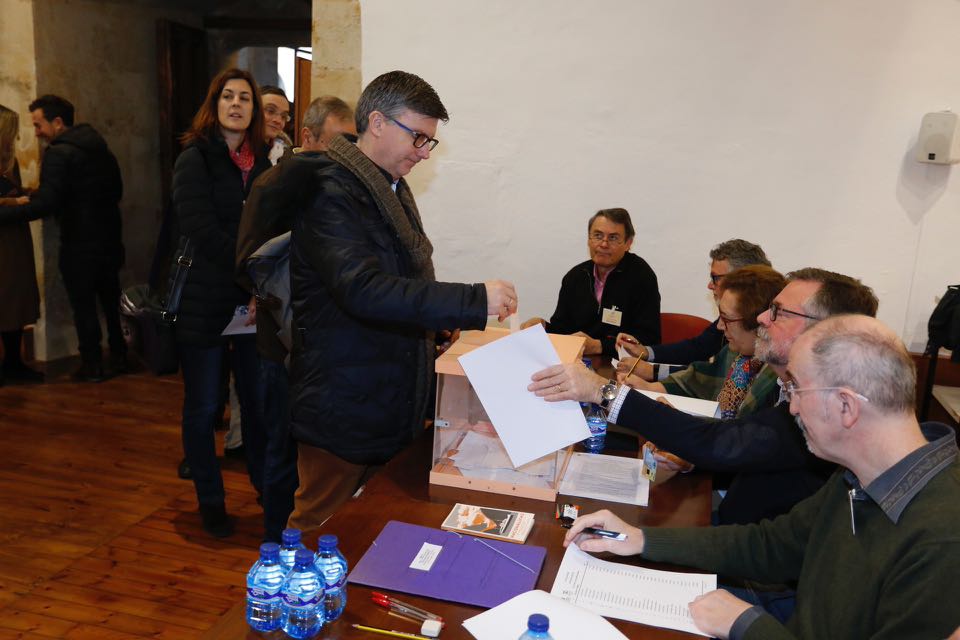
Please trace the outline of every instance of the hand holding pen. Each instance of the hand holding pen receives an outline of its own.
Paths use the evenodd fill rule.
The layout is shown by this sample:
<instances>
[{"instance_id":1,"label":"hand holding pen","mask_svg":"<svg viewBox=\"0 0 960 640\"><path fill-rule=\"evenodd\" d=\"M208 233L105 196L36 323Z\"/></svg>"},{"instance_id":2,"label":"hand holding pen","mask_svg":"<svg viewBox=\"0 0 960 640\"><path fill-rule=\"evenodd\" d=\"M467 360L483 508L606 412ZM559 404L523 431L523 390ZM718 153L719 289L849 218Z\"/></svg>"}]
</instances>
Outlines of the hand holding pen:
<instances>
[{"instance_id":1,"label":"hand holding pen","mask_svg":"<svg viewBox=\"0 0 960 640\"><path fill-rule=\"evenodd\" d=\"M608 551L618 555L632 555L642 553L645 542L642 530L628 525L621 519L606 509L597 512L579 517L574 521L566 535L563 543L564 548L574 541L582 551L593 552ZM626 540L617 540L612 537L625 533ZM603 530L607 535L600 534L598 530Z\"/></svg>"}]
</instances>

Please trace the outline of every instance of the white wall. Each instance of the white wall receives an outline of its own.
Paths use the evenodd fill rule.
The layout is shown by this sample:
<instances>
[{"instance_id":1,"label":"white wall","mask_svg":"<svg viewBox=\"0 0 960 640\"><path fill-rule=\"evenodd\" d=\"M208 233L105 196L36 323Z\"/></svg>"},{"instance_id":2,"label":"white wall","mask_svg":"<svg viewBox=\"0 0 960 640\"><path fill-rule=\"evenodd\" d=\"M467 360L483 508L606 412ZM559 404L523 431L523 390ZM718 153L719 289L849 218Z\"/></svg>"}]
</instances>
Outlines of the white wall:
<instances>
[{"instance_id":1,"label":"white wall","mask_svg":"<svg viewBox=\"0 0 960 640\"><path fill-rule=\"evenodd\" d=\"M730 0L597 0L592 2L545 0L408 0L402 3L364 0L361 9L364 84L382 72L398 68L417 73L435 85L453 119L437 133L442 142L431 160L416 167L410 177L435 250L438 277L461 282L506 277L518 283L522 316L551 314L562 273L586 257L585 221L598 208L622 206L630 210L639 234L633 246L658 272L664 309L713 316L706 289L707 253L716 242L739 236L762 244L780 271L816 265L863 278L881 298L880 317L900 332L913 350L925 343L925 321L946 284L960 281L955 249L960 232L960 169L914 163L911 152L923 113L959 106L960 3L955 0Z\"/></svg>"}]
</instances>

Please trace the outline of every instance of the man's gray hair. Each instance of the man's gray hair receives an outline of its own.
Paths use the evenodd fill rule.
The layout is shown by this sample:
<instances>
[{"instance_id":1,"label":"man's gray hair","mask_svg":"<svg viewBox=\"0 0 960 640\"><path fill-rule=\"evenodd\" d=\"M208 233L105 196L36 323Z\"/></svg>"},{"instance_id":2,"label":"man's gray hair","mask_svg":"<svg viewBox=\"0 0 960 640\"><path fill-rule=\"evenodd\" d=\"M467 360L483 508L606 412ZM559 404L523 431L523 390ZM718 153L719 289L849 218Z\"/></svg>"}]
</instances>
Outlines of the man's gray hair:
<instances>
[{"instance_id":1,"label":"man's gray hair","mask_svg":"<svg viewBox=\"0 0 960 640\"><path fill-rule=\"evenodd\" d=\"M353 117L353 111L346 102L335 96L327 96L318 97L310 103L307 108L302 122L302 126L307 128L316 135L319 136L328 117L333 116L341 119L348 120Z\"/></svg>"},{"instance_id":2,"label":"man's gray hair","mask_svg":"<svg viewBox=\"0 0 960 640\"><path fill-rule=\"evenodd\" d=\"M912 413L915 407L916 367L901 340L878 322L865 323L863 316L843 315L820 322L813 330L811 349L812 361L819 377L815 384L824 387L847 387L867 397L870 405L886 413Z\"/></svg>"},{"instance_id":3,"label":"man's gray hair","mask_svg":"<svg viewBox=\"0 0 960 640\"><path fill-rule=\"evenodd\" d=\"M818 282L821 286L818 290L804 306L804 311L820 319L843 314L856 314L876 317L879 302L872 289L856 278L818 268L809 267L793 271L786 275L787 282L800 281Z\"/></svg>"},{"instance_id":4,"label":"man's gray hair","mask_svg":"<svg viewBox=\"0 0 960 640\"><path fill-rule=\"evenodd\" d=\"M731 239L715 246L709 253L710 260L719 261L725 260L729 262L731 271L750 265L759 265L772 266L763 249L758 245L742 239Z\"/></svg>"},{"instance_id":5,"label":"man's gray hair","mask_svg":"<svg viewBox=\"0 0 960 640\"><path fill-rule=\"evenodd\" d=\"M362 135L366 131L370 114L377 110L390 119L408 109L420 115L448 122L449 116L437 93L431 85L417 75L401 71L391 71L376 78L365 88L357 104L355 118L358 135Z\"/></svg>"}]
</instances>

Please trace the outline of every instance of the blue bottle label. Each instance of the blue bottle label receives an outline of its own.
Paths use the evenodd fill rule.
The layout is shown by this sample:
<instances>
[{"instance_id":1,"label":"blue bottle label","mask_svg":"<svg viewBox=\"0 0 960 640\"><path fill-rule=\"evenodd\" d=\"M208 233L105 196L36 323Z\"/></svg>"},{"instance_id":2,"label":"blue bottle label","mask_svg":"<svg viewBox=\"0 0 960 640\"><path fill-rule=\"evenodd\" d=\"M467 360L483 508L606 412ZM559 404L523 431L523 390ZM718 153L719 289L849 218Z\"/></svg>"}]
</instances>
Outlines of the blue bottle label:
<instances>
[{"instance_id":1,"label":"blue bottle label","mask_svg":"<svg viewBox=\"0 0 960 640\"><path fill-rule=\"evenodd\" d=\"M317 594L315 594L308 598L302 598L293 594L283 594L282 598L283 598L285 604L292 608L308 608L316 606L319 603L320 599Z\"/></svg>"},{"instance_id":2,"label":"blue bottle label","mask_svg":"<svg viewBox=\"0 0 960 640\"><path fill-rule=\"evenodd\" d=\"M275 599L279 597L279 587L275 590L267 590L260 587L247 587L247 593L248 597L258 600L267 601Z\"/></svg>"}]
</instances>

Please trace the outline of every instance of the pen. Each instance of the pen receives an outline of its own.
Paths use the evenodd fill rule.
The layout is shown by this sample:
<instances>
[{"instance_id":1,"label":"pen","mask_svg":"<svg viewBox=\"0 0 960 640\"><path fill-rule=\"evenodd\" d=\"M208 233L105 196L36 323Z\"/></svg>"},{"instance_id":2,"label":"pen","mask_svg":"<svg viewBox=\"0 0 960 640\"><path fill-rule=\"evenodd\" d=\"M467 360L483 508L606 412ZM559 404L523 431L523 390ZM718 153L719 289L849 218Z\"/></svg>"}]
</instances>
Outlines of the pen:
<instances>
[{"instance_id":1,"label":"pen","mask_svg":"<svg viewBox=\"0 0 960 640\"><path fill-rule=\"evenodd\" d=\"M442 622L442 617L410 604L400 601L380 592L372 592L371 597L372 601L377 604L394 610L398 612L424 620L431 619L437 620Z\"/></svg>"},{"instance_id":2,"label":"pen","mask_svg":"<svg viewBox=\"0 0 960 640\"><path fill-rule=\"evenodd\" d=\"M411 639L416 640L431 640L426 636L416 634L383 629L353 623L352 627L360 630L394 637Z\"/></svg>"},{"instance_id":3,"label":"pen","mask_svg":"<svg viewBox=\"0 0 960 640\"><path fill-rule=\"evenodd\" d=\"M590 527L585 527L581 532L594 535L601 537L619 541L624 541L628 538L627 534L618 532ZM562 523L563 528L571 528L572 524Z\"/></svg>"}]
</instances>

